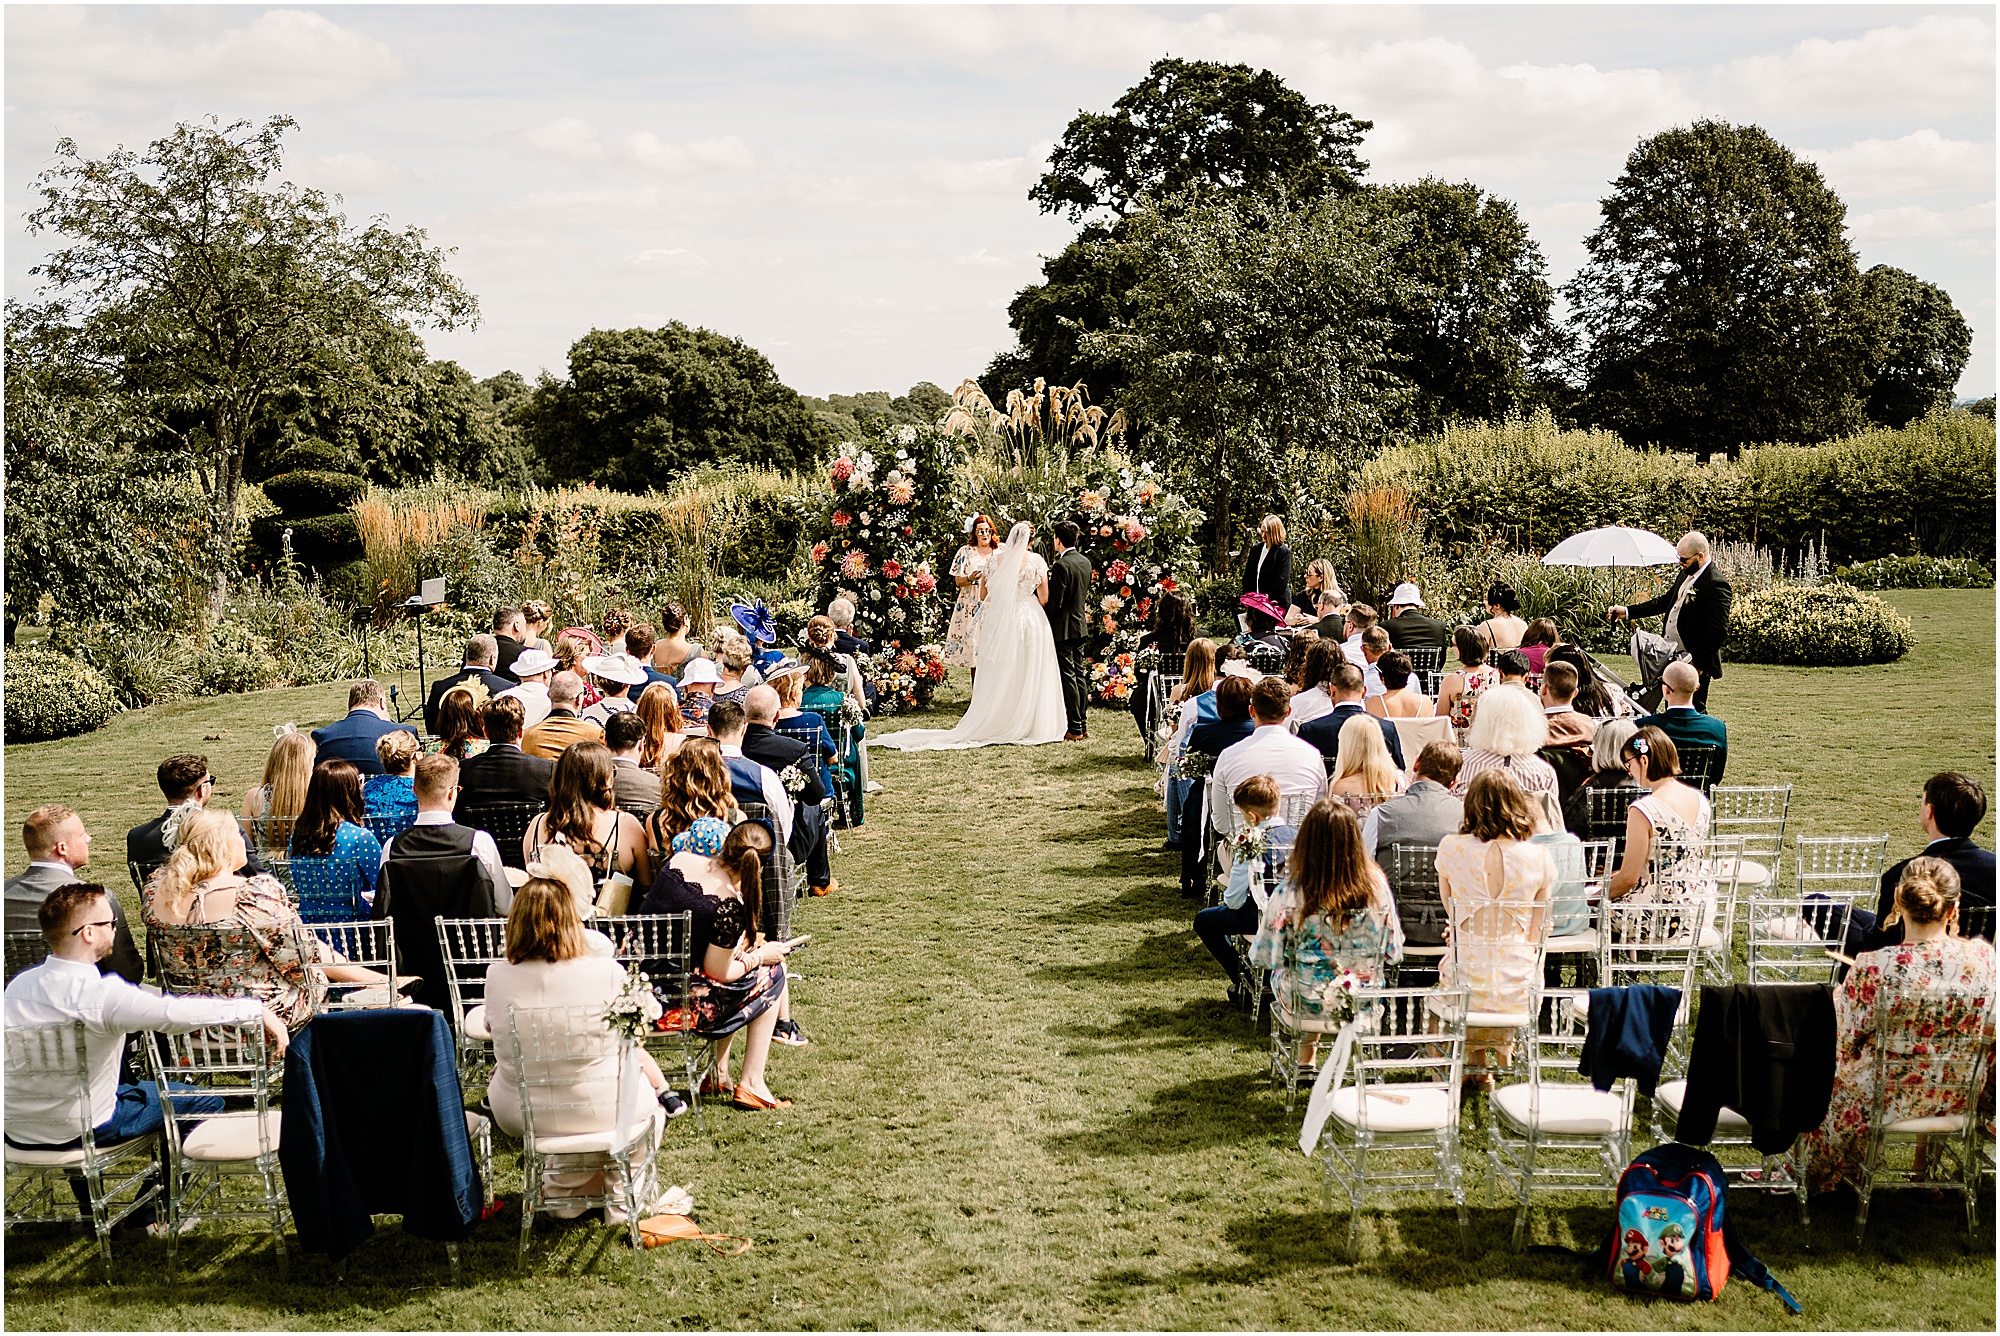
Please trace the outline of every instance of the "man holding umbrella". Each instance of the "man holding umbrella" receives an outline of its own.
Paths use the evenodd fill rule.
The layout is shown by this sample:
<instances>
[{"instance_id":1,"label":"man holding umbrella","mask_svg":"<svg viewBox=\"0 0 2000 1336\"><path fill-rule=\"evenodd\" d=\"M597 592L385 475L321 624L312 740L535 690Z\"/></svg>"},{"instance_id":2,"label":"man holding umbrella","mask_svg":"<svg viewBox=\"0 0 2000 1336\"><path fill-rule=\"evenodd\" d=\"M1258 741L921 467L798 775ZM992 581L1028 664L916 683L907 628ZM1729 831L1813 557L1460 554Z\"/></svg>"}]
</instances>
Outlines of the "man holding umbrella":
<instances>
[{"instance_id":1,"label":"man holding umbrella","mask_svg":"<svg viewBox=\"0 0 2000 1336\"><path fill-rule=\"evenodd\" d=\"M1706 714L1710 680L1722 675L1720 652L1726 636L1734 589L1712 562L1709 541L1699 531L1690 531L1675 546L1680 572L1668 590L1659 597L1637 605L1609 607L1606 615L1613 621L1665 614L1665 638L1678 650L1686 652L1699 675L1699 685L1693 697L1694 707Z\"/></svg>"}]
</instances>

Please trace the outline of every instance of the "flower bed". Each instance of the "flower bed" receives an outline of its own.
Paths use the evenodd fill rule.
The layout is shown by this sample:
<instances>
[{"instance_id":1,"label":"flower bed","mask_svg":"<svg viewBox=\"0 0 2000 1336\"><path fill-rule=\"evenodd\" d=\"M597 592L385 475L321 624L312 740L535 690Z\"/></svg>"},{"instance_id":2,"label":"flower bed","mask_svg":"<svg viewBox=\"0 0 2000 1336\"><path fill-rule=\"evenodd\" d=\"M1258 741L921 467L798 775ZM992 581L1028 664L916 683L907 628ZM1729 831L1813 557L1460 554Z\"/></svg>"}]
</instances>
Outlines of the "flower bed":
<instances>
[{"instance_id":1,"label":"flower bed","mask_svg":"<svg viewBox=\"0 0 2000 1336\"><path fill-rule=\"evenodd\" d=\"M911 649L895 649L862 658L859 665L864 676L878 691L875 714L879 716L928 711L938 687L945 680L947 669L939 644L923 644Z\"/></svg>"}]
</instances>

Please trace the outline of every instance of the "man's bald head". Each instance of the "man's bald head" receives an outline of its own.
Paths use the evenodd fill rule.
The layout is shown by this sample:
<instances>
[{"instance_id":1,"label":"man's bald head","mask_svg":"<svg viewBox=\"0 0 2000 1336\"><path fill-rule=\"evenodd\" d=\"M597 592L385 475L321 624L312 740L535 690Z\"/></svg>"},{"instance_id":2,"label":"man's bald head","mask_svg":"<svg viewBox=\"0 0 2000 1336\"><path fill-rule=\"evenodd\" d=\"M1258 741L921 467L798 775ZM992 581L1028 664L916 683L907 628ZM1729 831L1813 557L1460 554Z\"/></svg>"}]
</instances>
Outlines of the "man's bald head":
<instances>
[{"instance_id":1,"label":"man's bald head","mask_svg":"<svg viewBox=\"0 0 2000 1336\"><path fill-rule=\"evenodd\" d=\"M1690 662L1677 661L1668 665L1662 676L1662 682L1670 702L1679 705L1690 703L1700 684L1698 671Z\"/></svg>"},{"instance_id":2,"label":"man's bald head","mask_svg":"<svg viewBox=\"0 0 2000 1336\"><path fill-rule=\"evenodd\" d=\"M769 726L776 722L780 708L780 701L777 691L768 685L760 685L749 690L744 699L745 712L749 723Z\"/></svg>"}]
</instances>

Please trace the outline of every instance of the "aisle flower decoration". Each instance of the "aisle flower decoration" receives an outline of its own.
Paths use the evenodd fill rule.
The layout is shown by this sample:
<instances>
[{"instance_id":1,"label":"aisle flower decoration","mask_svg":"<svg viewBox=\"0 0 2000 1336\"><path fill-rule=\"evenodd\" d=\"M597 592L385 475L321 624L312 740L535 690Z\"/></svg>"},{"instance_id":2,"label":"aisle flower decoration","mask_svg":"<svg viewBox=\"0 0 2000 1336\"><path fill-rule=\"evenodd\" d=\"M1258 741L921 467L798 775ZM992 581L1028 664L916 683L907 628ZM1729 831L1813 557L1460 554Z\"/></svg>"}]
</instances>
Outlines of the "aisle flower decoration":
<instances>
[{"instance_id":1,"label":"aisle flower decoration","mask_svg":"<svg viewBox=\"0 0 2000 1336\"><path fill-rule=\"evenodd\" d=\"M888 427L870 440L843 442L826 470L828 494L811 553L818 574L814 606L822 611L835 596L846 595L856 605L855 634L882 650L909 650L939 637L947 610L936 597L941 544L950 539L955 508L951 492L962 445L938 430L903 425Z\"/></svg>"},{"instance_id":2,"label":"aisle flower decoration","mask_svg":"<svg viewBox=\"0 0 2000 1336\"><path fill-rule=\"evenodd\" d=\"M860 664L863 675L877 690L876 713L883 715L929 710L938 686L945 680L947 668L940 645L924 644L911 649L893 649L863 658Z\"/></svg>"},{"instance_id":3,"label":"aisle flower decoration","mask_svg":"<svg viewBox=\"0 0 2000 1336\"><path fill-rule=\"evenodd\" d=\"M1086 649L1094 698L1107 704L1127 701L1136 684L1135 652L1160 595L1180 588L1179 577L1191 576L1199 567L1193 532L1203 518L1200 511L1167 488L1149 464L1133 466L1111 451L1101 458L1101 475L1075 494L1072 515L1083 530L1080 547L1095 572L1090 640Z\"/></svg>"}]
</instances>

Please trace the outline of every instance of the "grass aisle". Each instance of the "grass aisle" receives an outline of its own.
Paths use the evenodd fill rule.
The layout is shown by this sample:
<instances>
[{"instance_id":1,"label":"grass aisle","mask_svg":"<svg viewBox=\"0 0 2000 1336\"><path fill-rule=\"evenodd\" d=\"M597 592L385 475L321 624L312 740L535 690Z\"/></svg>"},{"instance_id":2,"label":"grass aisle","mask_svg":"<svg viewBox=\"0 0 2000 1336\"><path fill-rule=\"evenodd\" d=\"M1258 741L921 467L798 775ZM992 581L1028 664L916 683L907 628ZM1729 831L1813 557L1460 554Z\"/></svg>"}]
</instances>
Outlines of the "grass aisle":
<instances>
[{"instance_id":1,"label":"grass aisle","mask_svg":"<svg viewBox=\"0 0 2000 1336\"><path fill-rule=\"evenodd\" d=\"M323 1261L294 1259L294 1282L278 1283L266 1247L214 1227L183 1245L184 1283L168 1287L160 1245L120 1249L125 1285L113 1295L90 1283L78 1242L21 1236L8 1240L6 1316L11 1327L1042 1328L1772 1328L1797 1325L1771 1296L1737 1283L1714 1305L1651 1305L1615 1296L1564 1262L1510 1251L1511 1209L1483 1204L1483 1174L1471 1173L1476 1257L1459 1258L1451 1213L1418 1196L1365 1222L1360 1265L1333 1262L1345 1219L1319 1214L1317 1174L1290 1143L1294 1125L1262 1075L1268 1040L1222 1004L1222 978L1192 935L1130 717L1098 712L1089 744L907 755L879 752L867 827L846 836L839 895L802 905L797 1013L814 1044L775 1055L772 1086L799 1103L779 1115L712 1110L705 1138L685 1118L670 1128L663 1156L671 1181L692 1183L707 1226L756 1238L755 1252L729 1261L683 1245L634 1257L587 1228L542 1230L526 1277L513 1272L513 1212L468 1244L466 1287L448 1286L441 1249L383 1226L336 1288ZM1947 762L1992 775L1991 594L1897 595L1925 640L1908 661L1882 670L1730 669L1715 706L1739 731L1730 777L1812 783L1796 831L1890 830L1894 857L1915 850L1913 789L1925 773ZM1798 1231L1790 1203L1734 1199L1749 1244L1805 1303L1811 1328L1993 1328L1992 1211L1968 1249L1955 1206L1904 1193L1877 1198L1866 1251L1851 1246L1851 1196L1820 1203L1811 1235ZM7 749L9 831L33 802L74 794L115 866L119 831L154 809L144 781L161 753L205 744L237 796L254 775L272 720L324 712L334 692L319 688L148 711L81 741ZM1536 1212L1536 1239L1593 1247L1610 1218L1602 1199L1578 1195ZM502 1143L498 1188L516 1196L519 1171ZM1864 747L1852 731L1859 714L1877 719ZM1483 1132L1468 1128L1468 1163L1483 1153Z\"/></svg>"}]
</instances>

